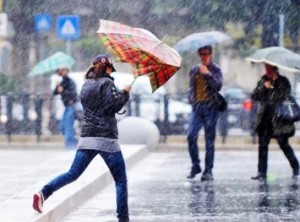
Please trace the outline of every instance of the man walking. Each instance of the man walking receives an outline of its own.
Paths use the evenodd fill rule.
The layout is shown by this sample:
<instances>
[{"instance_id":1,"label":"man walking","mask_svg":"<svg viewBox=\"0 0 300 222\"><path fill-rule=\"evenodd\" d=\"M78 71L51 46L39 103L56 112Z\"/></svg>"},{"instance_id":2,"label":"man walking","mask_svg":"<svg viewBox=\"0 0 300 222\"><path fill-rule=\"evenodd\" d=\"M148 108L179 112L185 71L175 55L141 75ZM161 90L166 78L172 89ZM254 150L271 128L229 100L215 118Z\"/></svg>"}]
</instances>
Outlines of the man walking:
<instances>
[{"instance_id":1,"label":"man walking","mask_svg":"<svg viewBox=\"0 0 300 222\"><path fill-rule=\"evenodd\" d=\"M202 126L204 126L205 136L206 156L205 154L205 168L200 181L208 181L213 180L213 176L212 172L214 160L214 153L215 149L214 145L216 132L216 127L218 116L218 108L214 99L216 94L221 90L223 78L220 68L212 62L212 47L209 45L198 49L198 54L201 64L195 66L190 70L189 99L192 106L192 114L189 126L187 140L188 138L188 147L192 165L191 171L187 178L192 179L198 174L202 172L200 165L199 152L197 142L199 132Z\"/></svg>"},{"instance_id":2,"label":"man walking","mask_svg":"<svg viewBox=\"0 0 300 222\"><path fill-rule=\"evenodd\" d=\"M75 136L75 132L73 127L75 119L75 114L74 110L72 106L78 100L77 95L76 89L76 85L72 79L68 76L69 70L66 68L62 68L57 71L58 75L62 77L62 82L58 85L57 86L54 91L54 95L60 94L61 96L62 101L65 107L65 110L62 118L60 122L60 129L65 139L65 144L66 148L76 148L78 142Z\"/></svg>"}]
</instances>

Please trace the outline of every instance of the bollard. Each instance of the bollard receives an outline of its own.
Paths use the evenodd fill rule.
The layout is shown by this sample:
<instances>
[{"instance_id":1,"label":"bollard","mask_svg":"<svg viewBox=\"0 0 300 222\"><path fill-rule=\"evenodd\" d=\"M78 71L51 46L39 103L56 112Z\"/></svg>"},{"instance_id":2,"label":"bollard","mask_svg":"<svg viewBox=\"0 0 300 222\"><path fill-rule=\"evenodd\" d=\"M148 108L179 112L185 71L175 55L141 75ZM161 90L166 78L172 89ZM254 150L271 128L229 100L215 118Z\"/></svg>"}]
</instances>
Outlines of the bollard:
<instances>
[{"instance_id":1,"label":"bollard","mask_svg":"<svg viewBox=\"0 0 300 222\"><path fill-rule=\"evenodd\" d=\"M161 134L163 137L162 142L166 143L166 137L169 133L170 135L169 118L169 97L168 95L164 95L163 97L164 107L164 118L161 130Z\"/></svg>"},{"instance_id":2,"label":"bollard","mask_svg":"<svg viewBox=\"0 0 300 222\"><path fill-rule=\"evenodd\" d=\"M130 98L126 105L127 112L127 116L131 116L132 114L132 106L131 108L132 101Z\"/></svg>"},{"instance_id":3,"label":"bollard","mask_svg":"<svg viewBox=\"0 0 300 222\"><path fill-rule=\"evenodd\" d=\"M53 135L56 135L60 134L59 123L59 121L57 120L55 115L56 111L55 100L54 102L55 97L52 95L50 99L50 116L48 126L48 128Z\"/></svg>"},{"instance_id":4,"label":"bollard","mask_svg":"<svg viewBox=\"0 0 300 222\"><path fill-rule=\"evenodd\" d=\"M34 101L35 105L35 109L37 116L36 120L35 121L35 133L37 137L37 143L41 142L40 141L40 137L42 133L42 111L43 99L38 95L35 99Z\"/></svg>"},{"instance_id":5,"label":"bollard","mask_svg":"<svg viewBox=\"0 0 300 222\"><path fill-rule=\"evenodd\" d=\"M141 116L140 109L140 95L136 95L134 96L135 106L135 114L138 118L139 117Z\"/></svg>"},{"instance_id":6,"label":"bollard","mask_svg":"<svg viewBox=\"0 0 300 222\"><path fill-rule=\"evenodd\" d=\"M222 140L222 144L225 144L226 142L226 138L228 134L228 110L227 108L224 112L220 112L219 115L219 121L218 119L219 132Z\"/></svg>"},{"instance_id":7,"label":"bollard","mask_svg":"<svg viewBox=\"0 0 300 222\"><path fill-rule=\"evenodd\" d=\"M10 143L11 142L12 126L12 115L13 101L14 99L11 93L8 93L7 98L6 104L7 108L7 121L5 126L6 126L7 141Z\"/></svg>"},{"instance_id":8,"label":"bollard","mask_svg":"<svg viewBox=\"0 0 300 222\"><path fill-rule=\"evenodd\" d=\"M26 134L30 133L29 120L28 115L29 105L30 95L28 93L24 93L21 98L21 102L23 107L23 116L24 118L22 122L22 130L24 134Z\"/></svg>"}]
</instances>

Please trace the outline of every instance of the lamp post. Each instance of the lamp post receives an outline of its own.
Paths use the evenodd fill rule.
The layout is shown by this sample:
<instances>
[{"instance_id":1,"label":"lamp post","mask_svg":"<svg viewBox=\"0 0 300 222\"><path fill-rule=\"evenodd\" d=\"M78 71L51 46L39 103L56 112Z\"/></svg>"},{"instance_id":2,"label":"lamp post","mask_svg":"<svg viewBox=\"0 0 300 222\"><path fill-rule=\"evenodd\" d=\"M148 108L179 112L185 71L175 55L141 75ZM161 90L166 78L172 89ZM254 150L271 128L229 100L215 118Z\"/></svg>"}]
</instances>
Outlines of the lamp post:
<instances>
[{"instance_id":1,"label":"lamp post","mask_svg":"<svg viewBox=\"0 0 300 222\"><path fill-rule=\"evenodd\" d=\"M284 47L284 16L285 15L281 14L279 16L279 41L278 45L281 47Z\"/></svg>"}]
</instances>

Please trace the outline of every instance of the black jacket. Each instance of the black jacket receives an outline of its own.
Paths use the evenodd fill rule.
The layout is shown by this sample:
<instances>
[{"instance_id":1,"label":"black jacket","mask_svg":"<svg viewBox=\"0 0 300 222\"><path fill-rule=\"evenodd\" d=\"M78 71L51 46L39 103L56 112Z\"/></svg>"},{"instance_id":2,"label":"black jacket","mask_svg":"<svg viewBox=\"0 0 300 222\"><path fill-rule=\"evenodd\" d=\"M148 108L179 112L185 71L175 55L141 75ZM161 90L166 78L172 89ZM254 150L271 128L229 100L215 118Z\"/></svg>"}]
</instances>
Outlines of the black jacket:
<instances>
[{"instance_id":1,"label":"black jacket","mask_svg":"<svg viewBox=\"0 0 300 222\"><path fill-rule=\"evenodd\" d=\"M61 98L63 103L66 107L71 105L76 102L78 98L77 99L76 85L74 81L70 78L68 76L64 76L62 81L59 85L63 87L63 92L61 93L58 92L57 89L57 87L54 92L54 95L61 94Z\"/></svg>"},{"instance_id":2,"label":"black jacket","mask_svg":"<svg viewBox=\"0 0 300 222\"><path fill-rule=\"evenodd\" d=\"M276 120L274 115L275 109L276 104L281 101L288 97L291 93L291 86L288 79L281 75L272 83L273 88L268 89L264 87L264 82L268 80L265 74L258 83L252 95L252 98L260 102L260 108L257 117L256 128L258 135L262 135L263 132L267 129L271 129L273 137L277 137L283 135L288 136L293 136L295 132L295 127L293 122L291 122L280 120Z\"/></svg>"},{"instance_id":3,"label":"black jacket","mask_svg":"<svg viewBox=\"0 0 300 222\"><path fill-rule=\"evenodd\" d=\"M117 123L115 116L116 113L119 112L129 99L129 93L125 91L118 91L115 86L112 78L107 74L102 77L95 79L92 78L93 73L90 72L82 88L80 98L81 96L81 102L83 106L84 112L82 123L81 137L99 137L118 138L118 134Z\"/></svg>"}]
</instances>

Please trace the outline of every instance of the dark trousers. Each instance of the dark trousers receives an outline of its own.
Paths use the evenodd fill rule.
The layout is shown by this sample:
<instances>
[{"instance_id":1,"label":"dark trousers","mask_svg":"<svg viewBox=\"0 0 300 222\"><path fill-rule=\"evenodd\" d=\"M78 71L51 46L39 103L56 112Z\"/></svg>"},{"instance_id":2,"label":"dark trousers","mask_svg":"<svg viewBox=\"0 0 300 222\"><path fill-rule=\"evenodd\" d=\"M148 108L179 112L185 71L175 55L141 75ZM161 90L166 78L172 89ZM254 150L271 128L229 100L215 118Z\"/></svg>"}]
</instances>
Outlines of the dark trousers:
<instances>
[{"instance_id":1,"label":"dark trousers","mask_svg":"<svg viewBox=\"0 0 300 222\"><path fill-rule=\"evenodd\" d=\"M188 146L190 157L193 165L200 165L199 153L198 144L197 146L198 137L200 129L204 126L205 136L206 155L205 156L205 172L211 171L213 167L214 159L214 155L215 149L214 145L216 133L216 128L218 116L218 112L217 108L213 105L209 103L205 102L200 102L194 106L192 114L190 121L188 133Z\"/></svg>"},{"instance_id":2,"label":"dark trousers","mask_svg":"<svg viewBox=\"0 0 300 222\"><path fill-rule=\"evenodd\" d=\"M41 191L46 201L46 199L54 192L66 185L76 180L85 170L93 159L97 154L101 155L109 169L114 179L116 188L117 204L117 215L119 219L128 219L128 200L127 181L125 163L121 152L110 153L96 150L90 150L77 150L75 158L73 162L69 171L60 175L52 180L46 185L45 185Z\"/></svg>"},{"instance_id":3,"label":"dark trousers","mask_svg":"<svg viewBox=\"0 0 300 222\"><path fill-rule=\"evenodd\" d=\"M265 130L265 132L260 135L259 136L258 160L258 172L265 174L267 173L268 161L268 146L270 142L272 133L270 130ZM296 157L292 148L289 144L287 136L282 135L282 136L277 137L276 139L281 149L288 160L293 170L295 171L299 170L299 163Z\"/></svg>"}]
</instances>

